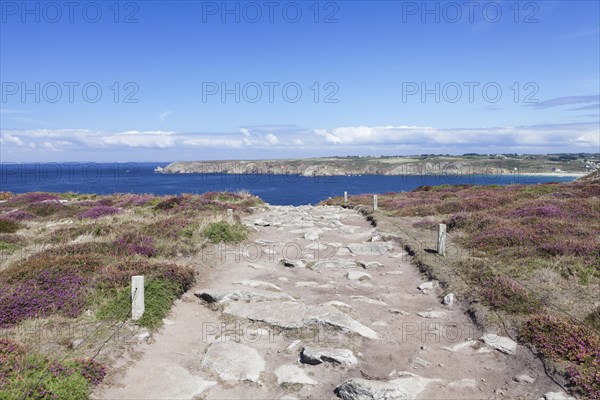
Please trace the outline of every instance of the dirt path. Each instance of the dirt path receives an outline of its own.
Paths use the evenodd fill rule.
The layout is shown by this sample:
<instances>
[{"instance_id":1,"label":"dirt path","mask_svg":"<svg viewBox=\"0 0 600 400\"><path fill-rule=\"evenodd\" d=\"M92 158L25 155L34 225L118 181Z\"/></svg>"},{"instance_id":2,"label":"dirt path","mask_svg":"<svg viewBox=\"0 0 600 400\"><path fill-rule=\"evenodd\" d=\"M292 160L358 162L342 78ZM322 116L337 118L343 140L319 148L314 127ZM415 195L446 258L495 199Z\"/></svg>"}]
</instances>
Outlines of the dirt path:
<instances>
[{"instance_id":1,"label":"dirt path","mask_svg":"<svg viewBox=\"0 0 600 400\"><path fill-rule=\"evenodd\" d=\"M417 288L425 282L397 245L381 241L378 233L358 214L339 207L273 207L244 221L258 230L250 243L220 249L220 261L204 281L175 304L168 319L172 322L136 348L142 355L120 374L96 390L95 399L186 399L197 398L220 399L286 399L299 398L390 399L539 398L550 391L565 399L564 392L545 375L539 362L524 348L505 338L487 335L487 345L479 338L493 332L480 332L468 319L459 305L443 305L440 298L441 288Z\"/></svg>"}]
</instances>

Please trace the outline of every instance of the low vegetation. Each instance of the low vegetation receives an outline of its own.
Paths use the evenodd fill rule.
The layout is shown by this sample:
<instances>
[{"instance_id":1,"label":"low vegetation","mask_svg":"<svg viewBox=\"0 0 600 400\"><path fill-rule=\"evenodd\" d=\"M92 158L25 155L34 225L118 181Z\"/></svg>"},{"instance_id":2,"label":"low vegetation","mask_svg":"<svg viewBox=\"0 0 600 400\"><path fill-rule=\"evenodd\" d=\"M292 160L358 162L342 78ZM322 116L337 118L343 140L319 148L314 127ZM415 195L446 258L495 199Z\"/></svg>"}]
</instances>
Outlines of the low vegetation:
<instances>
[{"instance_id":1,"label":"low vegetation","mask_svg":"<svg viewBox=\"0 0 600 400\"><path fill-rule=\"evenodd\" d=\"M600 182L596 179L583 179L569 184L555 184L495 186L446 185L434 187L423 186L406 193L389 193L378 196L380 218L386 218L397 226L401 226L406 238L422 243L412 249L431 258L434 267L427 269L430 274L442 276L449 288L470 303L475 311L481 303L492 312L486 316L488 323L494 323L494 318L521 332L520 338L570 379L573 390L591 398L600 398L600 343L597 338L600 332L598 297L600 289ZM436 232L439 223L445 223L448 231L449 256L444 259L428 254L424 250L435 248ZM372 195L350 196L348 206L371 210ZM342 205L343 198L333 198L324 203Z\"/></svg>"},{"instance_id":2,"label":"low vegetation","mask_svg":"<svg viewBox=\"0 0 600 400\"><path fill-rule=\"evenodd\" d=\"M131 275L145 275L145 313L136 323L140 328L153 329L161 326L174 301L192 287L199 264L195 257L209 241L240 241L247 236L243 225L217 222L225 217L227 209L234 209L237 213L250 212L252 207L262 203L257 197L241 193L209 193L202 195L164 196L121 194L109 196L39 193L16 195L3 193L0 205L0 329L7 333L0 342L0 399L26 398L39 399L86 399L93 385L101 382L106 368L100 363L71 356L72 340L44 340L27 346L16 341L20 327L26 327L34 321L58 321L72 328L80 324L106 323L110 326L117 326L131 317ZM96 350L112 334L110 330L86 340L85 346ZM100 353L99 362L111 362Z\"/></svg>"},{"instance_id":3,"label":"low vegetation","mask_svg":"<svg viewBox=\"0 0 600 400\"><path fill-rule=\"evenodd\" d=\"M230 242L240 242L247 238L247 230L245 226L241 224L230 224L223 221L210 223L203 231L204 236L213 243Z\"/></svg>"},{"instance_id":4,"label":"low vegetation","mask_svg":"<svg viewBox=\"0 0 600 400\"><path fill-rule=\"evenodd\" d=\"M63 361L34 352L9 339L0 339L0 399L55 399L78 400L87 399L91 391L91 387L100 383L106 374L106 367L92 359L79 359Z\"/></svg>"}]
</instances>

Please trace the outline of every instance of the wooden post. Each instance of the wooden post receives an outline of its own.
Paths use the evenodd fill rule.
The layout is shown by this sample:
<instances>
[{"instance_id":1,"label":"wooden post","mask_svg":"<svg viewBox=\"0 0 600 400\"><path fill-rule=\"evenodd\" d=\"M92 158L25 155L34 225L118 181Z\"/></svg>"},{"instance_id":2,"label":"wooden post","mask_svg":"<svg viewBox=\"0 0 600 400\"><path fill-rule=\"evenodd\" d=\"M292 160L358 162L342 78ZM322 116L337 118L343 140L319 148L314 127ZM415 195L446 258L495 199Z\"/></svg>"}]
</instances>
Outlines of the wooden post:
<instances>
[{"instance_id":1,"label":"wooden post","mask_svg":"<svg viewBox=\"0 0 600 400\"><path fill-rule=\"evenodd\" d=\"M145 310L144 303L144 276L132 276L131 287L132 316L132 320L139 320L142 316Z\"/></svg>"},{"instance_id":2,"label":"wooden post","mask_svg":"<svg viewBox=\"0 0 600 400\"><path fill-rule=\"evenodd\" d=\"M444 256L446 255L445 243L446 241L446 224L439 224L438 231L437 252L439 255Z\"/></svg>"},{"instance_id":3,"label":"wooden post","mask_svg":"<svg viewBox=\"0 0 600 400\"><path fill-rule=\"evenodd\" d=\"M233 209L227 209L227 221L229 224L233 224L234 223L233 214Z\"/></svg>"},{"instance_id":4,"label":"wooden post","mask_svg":"<svg viewBox=\"0 0 600 400\"><path fill-rule=\"evenodd\" d=\"M348 203L348 192L346 191L344 191L344 204Z\"/></svg>"},{"instance_id":5,"label":"wooden post","mask_svg":"<svg viewBox=\"0 0 600 400\"><path fill-rule=\"evenodd\" d=\"M374 195L373 196L373 211L377 211L378 209L378 198L376 194Z\"/></svg>"}]
</instances>

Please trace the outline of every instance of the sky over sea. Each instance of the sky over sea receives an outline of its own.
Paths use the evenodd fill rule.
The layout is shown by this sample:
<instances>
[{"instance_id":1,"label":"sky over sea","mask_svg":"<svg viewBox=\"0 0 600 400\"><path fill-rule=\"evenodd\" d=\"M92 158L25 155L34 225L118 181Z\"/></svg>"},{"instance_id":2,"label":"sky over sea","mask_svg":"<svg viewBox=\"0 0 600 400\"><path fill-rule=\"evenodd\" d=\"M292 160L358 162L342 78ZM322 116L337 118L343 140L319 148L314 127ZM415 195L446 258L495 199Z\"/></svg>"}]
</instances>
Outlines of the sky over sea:
<instances>
[{"instance_id":1,"label":"sky over sea","mask_svg":"<svg viewBox=\"0 0 600 400\"><path fill-rule=\"evenodd\" d=\"M408 155L419 154L600 152L600 2L596 1L234 1L122 1L1 1L0 23L0 162L94 161L99 162L288 158L357 155Z\"/></svg>"}]
</instances>

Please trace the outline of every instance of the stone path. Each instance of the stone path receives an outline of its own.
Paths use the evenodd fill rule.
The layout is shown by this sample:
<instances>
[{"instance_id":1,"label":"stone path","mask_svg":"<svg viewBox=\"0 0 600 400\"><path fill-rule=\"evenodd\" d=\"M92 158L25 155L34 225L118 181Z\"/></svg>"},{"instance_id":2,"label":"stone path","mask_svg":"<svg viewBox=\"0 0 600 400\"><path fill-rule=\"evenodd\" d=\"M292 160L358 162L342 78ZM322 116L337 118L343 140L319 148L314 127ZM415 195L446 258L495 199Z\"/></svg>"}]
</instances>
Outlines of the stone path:
<instances>
[{"instance_id":1,"label":"stone path","mask_svg":"<svg viewBox=\"0 0 600 400\"><path fill-rule=\"evenodd\" d=\"M544 374L539 362L524 348L498 332L482 332L473 326L456 300L447 295L433 282L425 282L397 244L381 241L380 233L355 212L335 207L271 207L244 220L256 232L248 243L219 248L220 261L194 290L176 303L168 320L173 321L138 346L139 358L122 367L122 373L99 388L93 397L116 399L298 399L309 398L376 399L541 398L544 394L568 397Z\"/></svg>"}]
</instances>

